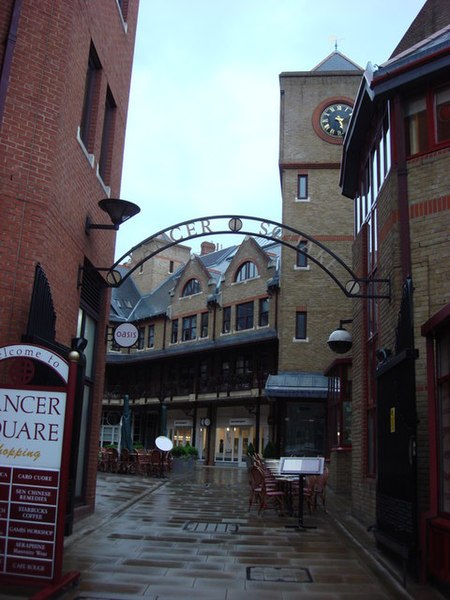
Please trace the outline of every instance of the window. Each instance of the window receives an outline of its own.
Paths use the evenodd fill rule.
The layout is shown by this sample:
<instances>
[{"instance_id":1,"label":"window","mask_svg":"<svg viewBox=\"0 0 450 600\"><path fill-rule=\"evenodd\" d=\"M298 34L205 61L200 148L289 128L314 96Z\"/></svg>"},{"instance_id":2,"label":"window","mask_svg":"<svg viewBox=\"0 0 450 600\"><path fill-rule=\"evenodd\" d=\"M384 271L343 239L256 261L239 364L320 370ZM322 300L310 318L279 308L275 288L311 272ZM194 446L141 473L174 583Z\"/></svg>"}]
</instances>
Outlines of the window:
<instances>
[{"instance_id":1,"label":"window","mask_svg":"<svg viewBox=\"0 0 450 600\"><path fill-rule=\"evenodd\" d=\"M144 327L140 327L138 330L138 336L137 345L137 349L142 350L144 347L145 333L145 329Z\"/></svg>"},{"instance_id":2,"label":"window","mask_svg":"<svg viewBox=\"0 0 450 600\"><path fill-rule=\"evenodd\" d=\"M267 326L269 323L269 300L268 298L264 298L259 300L259 326Z\"/></svg>"},{"instance_id":3,"label":"window","mask_svg":"<svg viewBox=\"0 0 450 600\"><path fill-rule=\"evenodd\" d=\"M178 319L174 319L171 323L171 343L176 343L178 340Z\"/></svg>"},{"instance_id":4,"label":"window","mask_svg":"<svg viewBox=\"0 0 450 600\"><path fill-rule=\"evenodd\" d=\"M236 273L235 282L239 282L258 277L259 273L256 264L250 261L247 261L242 264Z\"/></svg>"},{"instance_id":5,"label":"window","mask_svg":"<svg viewBox=\"0 0 450 600\"><path fill-rule=\"evenodd\" d=\"M200 337L203 338L208 337L208 328L209 314L210 313L206 312L201 314L201 324Z\"/></svg>"},{"instance_id":6,"label":"window","mask_svg":"<svg viewBox=\"0 0 450 600\"><path fill-rule=\"evenodd\" d=\"M172 260L170 260L169 265L169 273L173 273L174 271L174 261Z\"/></svg>"},{"instance_id":7,"label":"window","mask_svg":"<svg viewBox=\"0 0 450 600\"><path fill-rule=\"evenodd\" d=\"M93 153L93 148L95 132L95 120L98 107L98 96L100 84L100 79L101 65L94 47L91 45L85 83L85 90L81 121L80 126L80 137L87 151Z\"/></svg>"},{"instance_id":8,"label":"window","mask_svg":"<svg viewBox=\"0 0 450 600\"><path fill-rule=\"evenodd\" d=\"M109 185L110 181L113 149L114 145L114 135L116 112L116 105L109 87L108 87L106 96L101 148L99 162L99 173L104 183Z\"/></svg>"},{"instance_id":9,"label":"window","mask_svg":"<svg viewBox=\"0 0 450 600\"><path fill-rule=\"evenodd\" d=\"M153 348L154 347L155 335L155 328L154 324L150 324L152 325L149 325L148 330L147 347L149 348Z\"/></svg>"},{"instance_id":10,"label":"window","mask_svg":"<svg viewBox=\"0 0 450 600\"><path fill-rule=\"evenodd\" d=\"M223 308L222 319L222 333L229 333L231 330L231 307L225 307Z\"/></svg>"},{"instance_id":11,"label":"window","mask_svg":"<svg viewBox=\"0 0 450 600\"><path fill-rule=\"evenodd\" d=\"M299 251L296 254L296 266L299 268L307 268L308 264L308 260L307 256L308 246L307 241L300 241L297 247Z\"/></svg>"},{"instance_id":12,"label":"window","mask_svg":"<svg viewBox=\"0 0 450 600\"><path fill-rule=\"evenodd\" d=\"M121 11L123 19L126 23L127 20L127 18L128 6L129 0L117 0L117 2Z\"/></svg>"},{"instance_id":13,"label":"window","mask_svg":"<svg viewBox=\"0 0 450 600\"><path fill-rule=\"evenodd\" d=\"M307 321L307 315L306 311L298 311L296 312L295 335L295 339L299 339L306 340L307 338L307 327L306 329Z\"/></svg>"},{"instance_id":14,"label":"window","mask_svg":"<svg viewBox=\"0 0 450 600\"><path fill-rule=\"evenodd\" d=\"M187 341L196 339L197 333L196 335L197 321L197 315L191 315L183 318L182 323L182 340Z\"/></svg>"},{"instance_id":15,"label":"window","mask_svg":"<svg viewBox=\"0 0 450 600\"><path fill-rule=\"evenodd\" d=\"M236 330L238 331L247 329L251 329L253 327L254 309L254 305L253 301L240 304L236 305Z\"/></svg>"},{"instance_id":16,"label":"window","mask_svg":"<svg viewBox=\"0 0 450 600\"><path fill-rule=\"evenodd\" d=\"M308 199L308 175L302 174L298 175L297 188L297 199L302 200L304 200Z\"/></svg>"},{"instance_id":17,"label":"window","mask_svg":"<svg viewBox=\"0 0 450 600\"><path fill-rule=\"evenodd\" d=\"M192 277L185 285L182 292L182 297L184 297L200 293L201 292L201 288L200 283L197 279L193 278Z\"/></svg>"},{"instance_id":18,"label":"window","mask_svg":"<svg viewBox=\"0 0 450 600\"><path fill-rule=\"evenodd\" d=\"M450 85L437 91L435 99L436 129L436 139L438 143L450 140Z\"/></svg>"},{"instance_id":19,"label":"window","mask_svg":"<svg viewBox=\"0 0 450 600\"><path fill-rule=\"evenodd\" d=\"M405 110L405 126L406 136L407 154L410 155L418 153L426 150L428 146L428 132L426 106L426 98L422 96L410 100L407 104Z\"/></svg>"}]
</instances>

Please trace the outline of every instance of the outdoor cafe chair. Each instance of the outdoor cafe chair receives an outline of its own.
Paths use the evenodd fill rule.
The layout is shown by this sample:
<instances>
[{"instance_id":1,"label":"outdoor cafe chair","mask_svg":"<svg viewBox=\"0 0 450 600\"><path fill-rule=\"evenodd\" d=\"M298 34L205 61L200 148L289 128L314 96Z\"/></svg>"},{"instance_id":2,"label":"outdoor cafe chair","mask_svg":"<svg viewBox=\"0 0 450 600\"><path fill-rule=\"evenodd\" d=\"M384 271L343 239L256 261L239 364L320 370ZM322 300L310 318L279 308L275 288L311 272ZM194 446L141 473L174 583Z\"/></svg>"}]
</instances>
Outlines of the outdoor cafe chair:
<instances>
[{"instance_id":1,"label":"outdoor cafe chair","mask_svg":"<svg viewBox=\"0 0 450 600\"><path fill-rule=\"evenodd\" d=\"M250 469L251 487L249 502L249 509L255 500L259 504L258 515L262 515L271 502L273 506L281 515L284 513L284 505L285 495L284 491L280 490L276 484L276 482L266 475L263 470L255 466Z\"/></svg>"}]
</instances>

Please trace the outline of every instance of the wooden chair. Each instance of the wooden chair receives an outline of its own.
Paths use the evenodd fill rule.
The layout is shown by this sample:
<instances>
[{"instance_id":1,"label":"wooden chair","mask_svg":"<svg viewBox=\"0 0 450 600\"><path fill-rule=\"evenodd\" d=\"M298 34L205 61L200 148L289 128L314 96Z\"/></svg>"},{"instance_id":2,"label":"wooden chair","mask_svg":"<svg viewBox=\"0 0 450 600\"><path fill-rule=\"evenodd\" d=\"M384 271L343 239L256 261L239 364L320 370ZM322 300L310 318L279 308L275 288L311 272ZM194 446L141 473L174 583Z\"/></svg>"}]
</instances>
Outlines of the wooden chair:
<instances>
[{"instance_id":1,"label":"wooden chair","mask_svg":"<svg viewBox=\"0 0 450 600\"><path fill-rule=\"evenodd\" d=\"M285 493L278 488L275 481L268 477L266 479L266 475L263 470L257 467L252 467L250 470L253 478L254 490L254 498L258 500L259 505L258 514L261 516L271 502L273 506L280 514L284 514L285 498Z\"/></svg>"},{"instance_id":2,"label":"wooden chair","mask_svg":"<svg viewBox=\"0 0 450 600\"><path fill-rule=\"evenodd\" d=\"M146 449L136 449L136 473L140 475L148 475L150 471L150 456Z\"/></svg>"}]
</instances>

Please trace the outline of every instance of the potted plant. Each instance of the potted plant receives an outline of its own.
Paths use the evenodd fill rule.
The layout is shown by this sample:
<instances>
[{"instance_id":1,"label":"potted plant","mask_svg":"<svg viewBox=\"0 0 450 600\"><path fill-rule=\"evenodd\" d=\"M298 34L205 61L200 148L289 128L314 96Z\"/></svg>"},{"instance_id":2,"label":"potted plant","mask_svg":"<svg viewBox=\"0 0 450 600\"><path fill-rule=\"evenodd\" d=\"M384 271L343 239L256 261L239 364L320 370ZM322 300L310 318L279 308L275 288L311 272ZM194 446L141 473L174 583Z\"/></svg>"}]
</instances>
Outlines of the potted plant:
<instances>
[{"instance_id":1,"label":"potted plant","mask_svg":"<svg viewBox=\"0 0 450 600\"><path fill-rule=\"evenodd\" d=\"M182 446L174 446L171 452L173 460L172 465L172 471L175 473L185 473L191 471L195 466L195 462L198 458L198 450L194 447L189 444Z\"/></svg>"}]
</instances>

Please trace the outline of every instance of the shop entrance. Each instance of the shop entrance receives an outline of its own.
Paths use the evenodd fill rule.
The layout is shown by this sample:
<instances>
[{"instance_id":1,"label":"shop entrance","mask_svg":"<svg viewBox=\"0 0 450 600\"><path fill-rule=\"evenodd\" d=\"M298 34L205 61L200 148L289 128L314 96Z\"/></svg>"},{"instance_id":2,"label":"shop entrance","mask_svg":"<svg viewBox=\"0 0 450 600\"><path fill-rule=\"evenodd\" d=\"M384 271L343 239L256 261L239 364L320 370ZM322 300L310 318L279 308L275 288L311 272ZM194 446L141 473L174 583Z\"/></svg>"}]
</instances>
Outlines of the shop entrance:
<instances>
[{"instance_id":1,"label":"shop entrance","mask_svg":"<svg viewBox=\"0 0 450 600\"><path fill-rule=\"evenodd\" d=\"M217 428L216 433L215 464L232 464L242 466L246 466L245 458L247 454L248 445L253 434L251 427L247 427L229 426L230 427Z\"/></svg>"}]
</instances>

